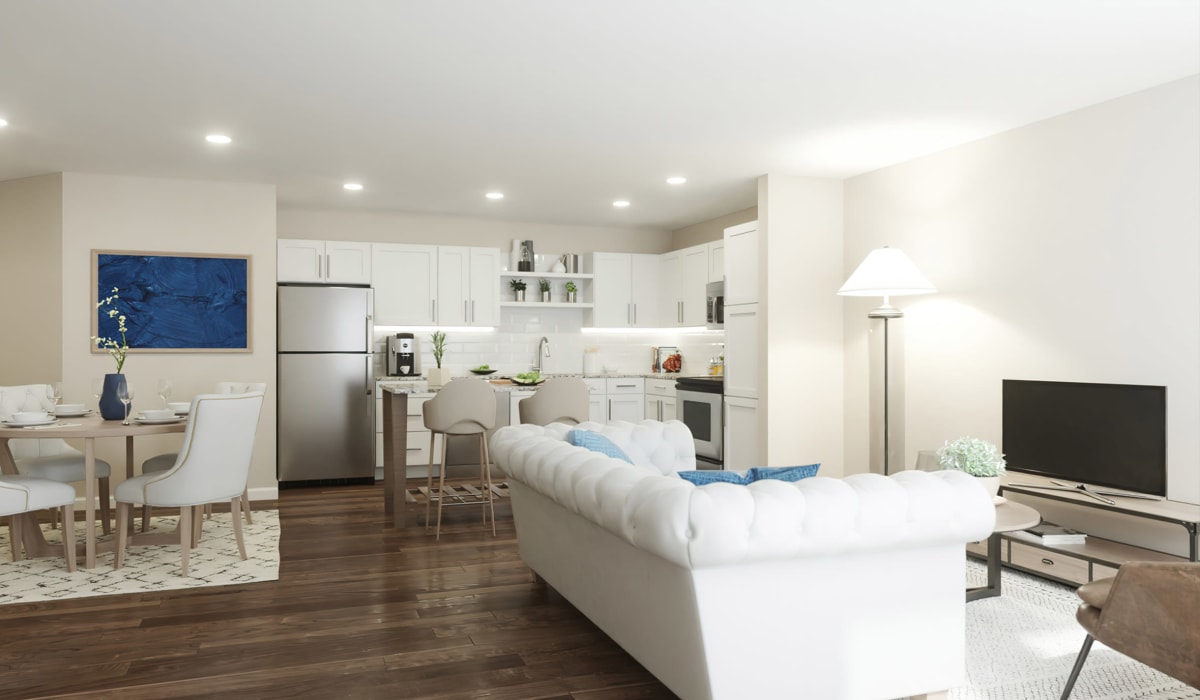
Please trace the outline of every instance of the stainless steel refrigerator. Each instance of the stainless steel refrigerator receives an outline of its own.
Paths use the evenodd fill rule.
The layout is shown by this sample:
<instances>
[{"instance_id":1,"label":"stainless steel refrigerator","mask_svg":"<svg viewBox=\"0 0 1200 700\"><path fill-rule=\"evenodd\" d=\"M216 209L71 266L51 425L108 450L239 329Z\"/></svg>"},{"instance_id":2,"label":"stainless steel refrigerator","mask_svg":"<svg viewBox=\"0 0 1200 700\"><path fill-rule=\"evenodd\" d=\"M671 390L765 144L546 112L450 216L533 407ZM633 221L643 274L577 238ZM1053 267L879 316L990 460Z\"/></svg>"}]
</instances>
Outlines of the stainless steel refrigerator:
<instances>
[{"instance_id":1,"label":"stainless steel refrigerator","mask_svg":"<svg viewBox=\"0 0 1200 700\"><path fill-rule=\"evenodd\" d=\"M344 480L374 478L374 375L371 348L372 337L373 289L363 287L282 285L278 289L278 390L277 475L280 482Z\"/></svg>"}]
</instances>

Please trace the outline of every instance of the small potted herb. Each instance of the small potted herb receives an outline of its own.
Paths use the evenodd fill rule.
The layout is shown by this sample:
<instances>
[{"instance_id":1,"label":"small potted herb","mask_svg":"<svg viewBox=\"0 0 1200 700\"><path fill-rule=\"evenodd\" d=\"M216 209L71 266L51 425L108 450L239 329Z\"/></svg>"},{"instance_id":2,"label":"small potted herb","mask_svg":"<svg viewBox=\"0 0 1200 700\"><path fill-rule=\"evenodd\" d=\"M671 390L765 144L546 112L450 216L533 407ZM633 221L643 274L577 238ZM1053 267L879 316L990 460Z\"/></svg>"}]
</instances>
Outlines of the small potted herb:
<instances>
[{"instance_id":1,"label":"small potted herb","mask_svg":"<svg viewBox=\"0 0 1200 700\"><path fill-rule=\"evenodd\" d=\"M526 282L522 279L516 278L509 281L510 286L514 293L516 302L521 302L525 301Z\"/></svg>"},{"instance_id":2,"label":"small potted herb","mask_svg":"<svg viewBox=\"0 0 1200 700\"><path fill-rule=\"evenodd\" d=\"M577 293L578 289L576 284L572 281L567 281L564 288L566 292L568 303L574 303L577 301Z\"/></svg>"},{"instance_id":3,"label":"small potted herb","mask_svg":"<svg viewBox=\"0 0 1200 700\"><path fill-rule=\"evenodd\" d=\"M541 293L541 300L544 302L550 302L550 284L548 280L544 278L541 278L538 283L539 290Z\"/></svg>"},{"instance_id":4,"label":"small potted herb","mask_svg":"<svg viewBox=\"0 0 1200 700\"><path fill-rule=\"evenodd\" d=\"M938 452L938 462L944 469L955 469L980 478L983 485L993 496L997 495L1001 476L1005 473L1006 462L996 445L980 439L968 437L962 437L952 442L948 441Z\"/></svg>"},{"instance_id":5,"label":"small potted herb","mask_svg":"<svg viewBox=\"0 0 1200 700\"><path fill-rule=\"evenodd\" d=\"M441 331L436 331L431 335L432 347L432 351L437 367L428 369L426 373L429 385L435 387L439 387L445 384L449 379L449 370L442 367L442 360L445 353L446 333Z\"/></svg>"}]
</instances>

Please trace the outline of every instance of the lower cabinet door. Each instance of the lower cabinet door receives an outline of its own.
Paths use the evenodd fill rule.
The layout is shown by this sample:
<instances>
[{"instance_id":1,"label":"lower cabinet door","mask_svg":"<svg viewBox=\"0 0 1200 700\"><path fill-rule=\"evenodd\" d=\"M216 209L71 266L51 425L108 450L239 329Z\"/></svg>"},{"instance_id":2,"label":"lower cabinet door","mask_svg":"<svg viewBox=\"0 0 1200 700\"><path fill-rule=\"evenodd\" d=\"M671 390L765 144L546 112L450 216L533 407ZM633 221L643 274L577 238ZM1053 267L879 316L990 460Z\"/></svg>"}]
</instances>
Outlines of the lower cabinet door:
<instances>
[{"instance_id":1,"label":"lower cabinet door","mask_svg":"<svg viewBox=\"0 0 1200 700\"><path fill-rule=\"evenodd\" d=\"M625 421L636 422L645 419L643 399L641 395L610 395L608 399L609 409L607 417L609 421Z\"/></svg>"}]
</instances>

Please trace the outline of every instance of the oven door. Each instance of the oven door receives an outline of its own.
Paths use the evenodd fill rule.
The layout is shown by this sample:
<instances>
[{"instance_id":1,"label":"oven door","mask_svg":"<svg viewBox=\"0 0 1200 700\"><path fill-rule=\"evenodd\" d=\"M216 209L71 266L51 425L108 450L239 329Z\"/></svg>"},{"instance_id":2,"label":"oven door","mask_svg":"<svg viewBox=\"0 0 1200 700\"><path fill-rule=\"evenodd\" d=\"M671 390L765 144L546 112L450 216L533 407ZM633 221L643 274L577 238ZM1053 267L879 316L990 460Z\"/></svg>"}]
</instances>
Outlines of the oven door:
<instances>
[{"instance_id":1,"label":"oven door","mask_svg":"<svg viewBox=\"0 0 1200 700\"><path fill-rule=\"evenodd\" d=\"M722 394L690 391L677 387L676 397L678 416L690 430L693 436L697 458L708 465L721 468L723 457L723 409Z\"/></svg>"}]
</instances>

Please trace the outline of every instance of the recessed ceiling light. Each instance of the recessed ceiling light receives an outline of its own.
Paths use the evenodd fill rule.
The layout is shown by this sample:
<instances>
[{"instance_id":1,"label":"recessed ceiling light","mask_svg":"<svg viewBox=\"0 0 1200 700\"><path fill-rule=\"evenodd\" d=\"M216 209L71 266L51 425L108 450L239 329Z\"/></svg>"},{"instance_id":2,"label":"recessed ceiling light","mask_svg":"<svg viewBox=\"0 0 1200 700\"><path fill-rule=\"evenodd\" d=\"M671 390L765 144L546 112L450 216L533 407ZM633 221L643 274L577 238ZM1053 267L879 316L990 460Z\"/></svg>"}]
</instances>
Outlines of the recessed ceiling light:
<instances>
[{"instance_id":1,"label":"recessed ceiling light","mask_svg":"<svg viewBox=\"0 0 1200 700\"><path fill-rule=\"evenodd\" d=\"M674 176L672 177L668 177L666 180L667 183L673 185L681 185L687 183L687 178L679 176Z\"/></svg>"},{"instance_id":2,"label":"recessed ceiling light","mask_svg":"<svg viewBox=\"0 0 1200 700\"><path fill-rule=\"evenodd\" d=\"M630 202L625 200L617 200L613 202L613 206L619 208L625 208L630 206Z\"/></svg>"},{"instance_id":3,"label":"recessed ceiling light","mask_svg":"<svg viewBox=\"0 0 1200 700\"><path fill-rule=\"evenodd\" d=\"M359 183L348 182L343 185L345 190L354 191L360 191L363 189L363 185Z\"/></svg>"},{"instance_id":4,"label":"recessed ceiling light","mask_svg":"<svg viewBox=\"0 0 1200 700\"><path fill-rule=\"evenodd\" d=\"M231 143L232 139L226 135L218 134L210 134L205 137L207 142L215 144L222 144L222 145Z\"/></svg>"},{"instance_id":5,"label":"recessed ceiling light","mask_svg":"<svg viewBox=\"0 0 1200 700\"><path fill-rule=\"evenodd\" d=\"M485 196L489 199L494 200L498 200L503 199L505 195L500 192L488 192Z\"/></svg>"},{"instance_id":6,"label":"recessed ceiling light","mask_svg":"<svg viewBox=\"0 0 1200 700\"><path fill-rule=\"evenodd\" d=\"M0 118L0 127L4 127L8 125L8 123L6 119Z\"/></svg>"}]
</instances>

